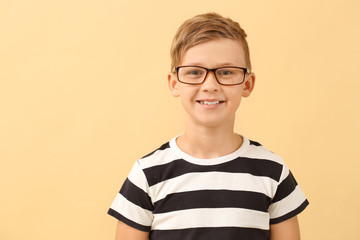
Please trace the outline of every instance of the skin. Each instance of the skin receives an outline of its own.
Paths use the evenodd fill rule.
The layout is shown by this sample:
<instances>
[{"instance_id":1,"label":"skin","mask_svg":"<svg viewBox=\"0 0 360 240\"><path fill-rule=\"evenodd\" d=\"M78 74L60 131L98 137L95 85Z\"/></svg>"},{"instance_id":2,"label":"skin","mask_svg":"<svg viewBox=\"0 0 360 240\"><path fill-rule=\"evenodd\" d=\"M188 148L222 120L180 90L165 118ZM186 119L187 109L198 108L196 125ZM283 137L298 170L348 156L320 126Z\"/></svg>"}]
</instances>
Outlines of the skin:
<instances>
[{"instance_id":1,"label":"skin","mask_svg":"<svg viewBox=\"0 0 360 240\"><path fill-rule=\"evenodd\" d=\"M120 221L118 221L117 227L115 240L147 240L149 237L149 232L147 232L141 231L131 227Z\"/></svg>"},{"instance_id":2,"label":"skin","mask_svg":"<svg viewBox=\"0 0 360 240\"><path fill-rule=\"evenodd\" d=\"M185 131L177 140L178 146L185 152L193 156L200 158L214 158L226 155L234 151L240 147L242 143L242 139L238 134L234 133L234 127L235 115L243 97L249 97L254 87L255 77L253 73L246 74L245 81L241 85L227 86L220 85L217 81L213 73L209 73L204 83L200 85L191 85L178 82L175 74L171 73L168 76L170 90L173 96L179 98L186 113ZM235 40L227 39L217 39L197 45L191 48L184 54L180 65L196 65L208 68L214 68L228 66L234 66L245 67L245 59L243 50L241 44ZM199 100L218 100L224 101L211 107L199 103Z\"/></svg>"},{"instance_id":3,"label":"skin","mask_svg":"<svg viewBox=\"0 0 360 240\"><path fill-rule=\"evenodd\" d=\"M177 144L183 151L195 157L204 159L220 157L233 152L240 147L243 141L241 136L234 132L235 115L243 97L249 97L254 88L255 80L255 76L252 72L247 74L245 80L241 85L229 86L220 85L213 74L209 73L204 83L200 85L189 85L178 82L176 75L170 72L168 78L168 82L171 94L175 97L179 98L186 113L185 129L184 134L177 138ZM223 39L212 40L195 46L185 52L180 65L196 65L208 68L214 68L226 66L233 66L246 67L244 53L241 44L234 40L221 38ZM277 224L270 225L270 240L300 240L300 232L297 217L295 217ZM116 240L143 240L148 239L149 233L137 230L119 221L117 228ZM209 106L200 103L201 100L213 101L220 100L220 103Z\"/></svg>"},{"instance_id":4,"label":"skin","mask_svg":"<svg viewBox=\"0 0 360 240\"><path fill-rule=\"evenodd\" d=\"M297 217L296 216L281 223L270 225L270 240L300 240L300 231Z\"/></svg>"}]
</instances>

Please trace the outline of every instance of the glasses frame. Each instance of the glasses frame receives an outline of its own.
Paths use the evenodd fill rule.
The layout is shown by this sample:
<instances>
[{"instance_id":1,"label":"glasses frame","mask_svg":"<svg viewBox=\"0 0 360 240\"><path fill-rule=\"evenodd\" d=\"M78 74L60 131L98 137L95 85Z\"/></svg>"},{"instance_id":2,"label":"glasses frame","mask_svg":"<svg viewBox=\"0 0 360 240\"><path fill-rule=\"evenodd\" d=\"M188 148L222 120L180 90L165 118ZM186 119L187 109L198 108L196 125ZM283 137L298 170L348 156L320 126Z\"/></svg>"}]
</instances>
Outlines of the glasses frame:
<instances>
[{"instance_id":1,"label":"glasses frame","mask_svg":"<svg viewBox=\"0 0 360 240\"><path fill-rule=\"evenodd\" d=\"M194 85L199 85L205 82L209 72L213 72L215 78L220 85L229 86L239 85L243 83L245 81L245 77L247 73L249 73L248 69L243 67L232 66L228 66L216 68L211 68L211 69L200 66L194 65L182 65L184 66L179 66L175 67L175 69L177 76L178 81L185 84ZM216 70L220 69L224 69L222 68L233 68L242 69L244 72L244 74L242 82L233 84L224 84L219 81L216 75ZM200 68L206 70L206 74L202 82L198 83L190 83L184 82L179 79L179 69L185 67L195 67Z\"/></svg>"}]
</instances>

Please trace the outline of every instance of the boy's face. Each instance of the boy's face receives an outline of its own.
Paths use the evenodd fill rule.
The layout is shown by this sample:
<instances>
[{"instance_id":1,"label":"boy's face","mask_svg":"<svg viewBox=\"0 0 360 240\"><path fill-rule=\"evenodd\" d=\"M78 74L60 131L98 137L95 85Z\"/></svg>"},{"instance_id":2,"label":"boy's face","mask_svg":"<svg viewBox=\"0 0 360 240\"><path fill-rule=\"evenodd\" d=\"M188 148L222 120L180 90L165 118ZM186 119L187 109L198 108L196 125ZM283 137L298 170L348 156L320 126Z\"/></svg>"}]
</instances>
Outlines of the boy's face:
<instances>
[{"instance_id":1,"label":"boy's face","mask_svg":"<svg viewBox=\"0 0 360 240\"><path fill-rule=\"evenodd\" d=\"M179 97L184 108L191 123L204 126L213 127L225 125L229 124L233 127L236 111L240 103L242 97L248 97L252 91L254 86L255 76L253 73L246 74L244 82L239 85L228 86L220 85L214 76L213 72L209 72L204 82L199 85L191 85L178 82L176 74L169 73L168 77L170 90L173 96ZM202 43L197 45L187 50L184 54L180 66L193 65L209 68L215 68L228 66L245 67L245 60L243 48L239 42L231 39L222 38Z\"/></svg>"}]
</instances>

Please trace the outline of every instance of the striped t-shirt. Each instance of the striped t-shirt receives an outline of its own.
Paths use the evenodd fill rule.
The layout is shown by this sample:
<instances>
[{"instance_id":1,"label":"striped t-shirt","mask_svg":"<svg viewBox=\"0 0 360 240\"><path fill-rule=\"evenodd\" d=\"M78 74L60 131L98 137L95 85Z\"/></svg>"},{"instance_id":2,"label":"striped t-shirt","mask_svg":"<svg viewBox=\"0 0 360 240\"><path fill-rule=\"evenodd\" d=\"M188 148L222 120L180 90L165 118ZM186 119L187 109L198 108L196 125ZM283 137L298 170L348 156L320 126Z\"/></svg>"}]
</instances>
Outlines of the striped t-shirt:
<instances>
[{"instance_id":1,"label":"striped t-shirt","mask_svg":"<svg viewBox=\"0 0 360 240\"><path fill-rule=\"evenodd\" d=\"M209 240L213 239L230 240L237 239L256 240L269 239L269 225L281 222L297 215L306 208L308 202L293 176L280 157L266 149L258 143L243 137L243 143L241 147L231 154L213 159L201 159L193 157L185 153L177 146L175 138L136 162L107 213L137 229L150 232L149 240Z\"/></svg>"}]
</instances>

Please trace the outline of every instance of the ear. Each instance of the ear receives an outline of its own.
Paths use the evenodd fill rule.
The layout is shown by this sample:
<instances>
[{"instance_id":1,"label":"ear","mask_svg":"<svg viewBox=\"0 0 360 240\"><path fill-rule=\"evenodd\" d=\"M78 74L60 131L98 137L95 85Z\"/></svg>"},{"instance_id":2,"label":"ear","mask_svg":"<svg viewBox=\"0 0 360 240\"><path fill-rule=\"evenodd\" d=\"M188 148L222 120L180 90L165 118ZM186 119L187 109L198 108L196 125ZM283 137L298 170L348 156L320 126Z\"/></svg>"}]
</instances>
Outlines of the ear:
<instances>
[{"instance_id":1,"label":"ear","mask_svg":"<svg viewBox=\"0 0 360 240\"><path fill-rule=\"evenodd\" d=\"M168 85L171 93L174 97L178 97L180 96L178 88L178 83L176 75L173 73L169 73L168 76Z\"/></svg>"},{"instance_id":2,"label":"ear","mask_svg":"<svg viewBox=\"0 0 360 240\"><path fill-rule=\"evenodd\" d=\"M251 72L252 73L248 73L246 77L245 77L243 93L242 94L243 97L249 97L252 92L254 88L255 82L255 74Z\"/></svg>"}]
</instances>

